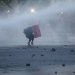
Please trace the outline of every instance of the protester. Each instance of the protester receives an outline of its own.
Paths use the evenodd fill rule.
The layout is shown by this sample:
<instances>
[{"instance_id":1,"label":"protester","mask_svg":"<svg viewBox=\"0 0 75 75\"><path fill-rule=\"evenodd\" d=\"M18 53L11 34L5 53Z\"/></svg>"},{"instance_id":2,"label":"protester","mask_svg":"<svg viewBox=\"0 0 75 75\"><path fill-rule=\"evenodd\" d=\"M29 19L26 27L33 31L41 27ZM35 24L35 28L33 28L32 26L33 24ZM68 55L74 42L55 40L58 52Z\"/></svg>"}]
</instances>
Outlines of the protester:
<instances>
[{"instance_id":1,"label":"protester","mask_svg":"<svg viewBox=\"0 0 75 75\"><path fill-rule=\"evenodd\" d=\"M29 27L25 29L24 30L23 32L29 40L28 42L28 46L33 45L34 37L34 36L33 32L32 27ZM31 44L30 45L30 43L31 43Z\"/></svg>"}]
</instances>

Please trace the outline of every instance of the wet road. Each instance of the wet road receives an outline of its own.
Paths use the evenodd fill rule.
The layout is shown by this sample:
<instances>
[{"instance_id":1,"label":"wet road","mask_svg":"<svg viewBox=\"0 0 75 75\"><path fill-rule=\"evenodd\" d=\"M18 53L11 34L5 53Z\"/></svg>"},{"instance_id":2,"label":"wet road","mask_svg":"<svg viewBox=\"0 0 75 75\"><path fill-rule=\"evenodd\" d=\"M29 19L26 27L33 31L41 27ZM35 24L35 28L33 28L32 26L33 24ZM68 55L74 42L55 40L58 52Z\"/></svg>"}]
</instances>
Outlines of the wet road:
<instances>
[{"instance_id":1,"label":"wet road","mask_svg":"<svg viewBox=\"0 0 75 75\"><path fill-rule=\"evenodd\" d=\"M14 75L25 75L23 74L28 75L50 75L51 72L52 74L52 75L56 74L57 72L54 71L58 68L58 71L60 71L60 68L62 70L64 66L67 71L68 70L68 72L66 72L62 73L63 72L61 71L61 75L67 75L65 74L63 73L68 73L71 71L70 75L72 73L73 75L74 66L71 66L75 64L75 46L69 45L71 46L64 45L66 46L36 46L32 47L22 46L6 47L0 47L0 73L3 75L10 74L8 75L13 75L14 72ZM69 69L69 71L68 68L69 66L73 68L71 69ZM53 69L53 72L49 71ZM59 75L60 73L60 72L58 73Z\"/></svg>"}]
</instances>

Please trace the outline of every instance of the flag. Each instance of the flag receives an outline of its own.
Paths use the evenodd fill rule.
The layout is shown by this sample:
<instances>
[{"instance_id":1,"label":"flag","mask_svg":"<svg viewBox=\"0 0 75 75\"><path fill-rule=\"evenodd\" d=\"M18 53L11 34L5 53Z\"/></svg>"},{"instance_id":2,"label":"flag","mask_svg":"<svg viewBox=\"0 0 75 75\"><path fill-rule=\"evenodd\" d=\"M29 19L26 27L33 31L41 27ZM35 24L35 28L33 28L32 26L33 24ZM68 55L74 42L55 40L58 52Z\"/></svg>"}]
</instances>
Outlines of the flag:
<instances>
[{"instance_id":1,"label":"flag","mask_svg":"<svg viewBox=\"0 0 75 75\"><path fill-rule=\"evenodd\" d=\"M41 34L40 29L38 25L34 25L33 24L32 29L34 33L34 37L36 38L41 37Z\"/></svg>"}]
</instances>

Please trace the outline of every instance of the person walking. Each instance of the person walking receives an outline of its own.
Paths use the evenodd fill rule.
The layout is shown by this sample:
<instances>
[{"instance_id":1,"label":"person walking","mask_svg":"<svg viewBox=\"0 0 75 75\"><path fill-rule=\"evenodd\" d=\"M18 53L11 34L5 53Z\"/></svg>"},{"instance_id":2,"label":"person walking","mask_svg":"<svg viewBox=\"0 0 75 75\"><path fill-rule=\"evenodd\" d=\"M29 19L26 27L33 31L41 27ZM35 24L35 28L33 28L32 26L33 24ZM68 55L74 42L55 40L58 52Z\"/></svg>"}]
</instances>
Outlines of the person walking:
<instances>
[{"instance_id":1,"label":"person walking","mask_svg":"<svg viewBox=\"0 0 75 75\"><path fill-rule=\"evenodd\" d=\"M24 29L23 33L27 36L25 37L29 39L28 43L28 47L29 46L33 45L34 38L34 34L32 28L33 27L27 27L29 28Z\"/></svg>"}]
</instances>

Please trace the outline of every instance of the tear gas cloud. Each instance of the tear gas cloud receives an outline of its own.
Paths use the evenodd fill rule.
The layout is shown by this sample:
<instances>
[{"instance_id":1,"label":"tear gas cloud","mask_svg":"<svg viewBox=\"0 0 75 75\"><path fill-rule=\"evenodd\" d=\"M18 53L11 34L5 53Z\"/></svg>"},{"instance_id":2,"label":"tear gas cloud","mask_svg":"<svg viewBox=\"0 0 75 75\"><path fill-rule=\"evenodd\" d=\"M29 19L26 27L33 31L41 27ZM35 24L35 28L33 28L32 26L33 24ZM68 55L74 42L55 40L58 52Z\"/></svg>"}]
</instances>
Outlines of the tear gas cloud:
<instances>
[{"instance_id":1,"label":"tear gas cloud","mask_svg":"<svg viewBox=\"0 0 75 75\"><path fill-rule=\"evenodd\" d=\"M0 18L0 46L4 46L7 45L5 46L9 45L7 46L14 45L26 45L28 41L28 40L23 33L23 29L30 26L38 24L40 28L42 36L43 37L38 38L34 40L34 45L57 45L66 44L70 44L74 43L74 36L73 32L74 32L72 28L75 28L73 27L71 27L75 25L74 24L74 17L73 13L74 15L75 5L75 1L60 1L62 2L51 3L53 4L49 3L51 4L47 7L42 9L43 10L38 10L37 12L36 8L34 13L34 9L33 11L32 9L33 13L26 13L25 11L29 9L26 8L24 12L22 11L22 13L20 12L19 14L13 13L13 14L8 16L5 18ZM70 27L71 22L72 24L72 26L71 26Z\"/></svg>"}]
</instances>

